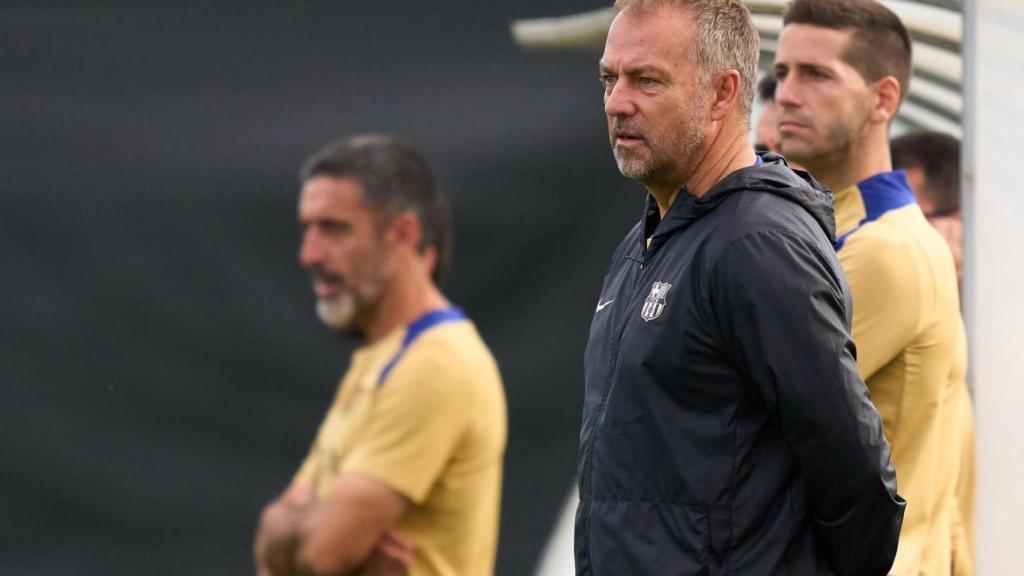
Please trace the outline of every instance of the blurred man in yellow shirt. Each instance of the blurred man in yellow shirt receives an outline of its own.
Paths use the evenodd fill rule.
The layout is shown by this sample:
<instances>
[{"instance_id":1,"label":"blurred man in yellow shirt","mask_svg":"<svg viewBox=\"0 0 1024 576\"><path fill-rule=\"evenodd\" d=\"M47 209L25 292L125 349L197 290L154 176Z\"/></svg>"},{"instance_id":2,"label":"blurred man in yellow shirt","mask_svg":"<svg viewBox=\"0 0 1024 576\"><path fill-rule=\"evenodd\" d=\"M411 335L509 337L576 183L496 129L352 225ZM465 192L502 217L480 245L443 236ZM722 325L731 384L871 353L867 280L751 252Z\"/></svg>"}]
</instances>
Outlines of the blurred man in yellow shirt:
<instances>
[{"instance_id":1,"label":"blurred man in yellow shirt","mask_svg":"<svg viewBox=\"0 0 1024 576\"><path fill-rule=\"evenodd\" d=\"M413 576L485 575L492 573L496 549L502 461L506 438L505 395L495 362L470 320L444 297L436 283L445 269L450 243L448 210L420 153L388 137L359 137L323 149L304 166L298 214L303 233L299 259L312 274L318 316L330 327L362 339L309 454L289 490L263 510L254 549L258 573L272 576L407 573Z\"/></svg>"}]
</instances>

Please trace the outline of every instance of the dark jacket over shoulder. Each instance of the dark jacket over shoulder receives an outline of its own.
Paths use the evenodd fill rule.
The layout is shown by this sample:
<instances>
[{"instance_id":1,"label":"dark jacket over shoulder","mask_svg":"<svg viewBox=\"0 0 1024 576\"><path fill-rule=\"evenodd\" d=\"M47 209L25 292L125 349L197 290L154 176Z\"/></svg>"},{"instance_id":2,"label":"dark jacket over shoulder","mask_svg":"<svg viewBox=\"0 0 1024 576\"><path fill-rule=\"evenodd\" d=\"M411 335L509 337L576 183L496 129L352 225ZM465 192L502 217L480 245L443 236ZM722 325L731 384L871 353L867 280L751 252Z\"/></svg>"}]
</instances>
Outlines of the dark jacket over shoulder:
<instances>
[{"instance_id":1,"label":"dark jacket over shoulder","mask_svg":"<svg viewBox=\"0 0 1024 576\"><path fill-rule=\"evenodd\" d=\"M778 156L766 155L764 164L734 172L699 200L682 190L662 221L651 198L645 216L618 247L604 282L585 355L586 385L579 466L581 499L576 518L576 574L611 576L738 575L885 575L895 557L905 502L897 495L895 477L879 416L858 373L850 332L851 304L845 278L833 250L834 224L831 196L805 174L792 172Z\"/></svg>"}]
</instances>

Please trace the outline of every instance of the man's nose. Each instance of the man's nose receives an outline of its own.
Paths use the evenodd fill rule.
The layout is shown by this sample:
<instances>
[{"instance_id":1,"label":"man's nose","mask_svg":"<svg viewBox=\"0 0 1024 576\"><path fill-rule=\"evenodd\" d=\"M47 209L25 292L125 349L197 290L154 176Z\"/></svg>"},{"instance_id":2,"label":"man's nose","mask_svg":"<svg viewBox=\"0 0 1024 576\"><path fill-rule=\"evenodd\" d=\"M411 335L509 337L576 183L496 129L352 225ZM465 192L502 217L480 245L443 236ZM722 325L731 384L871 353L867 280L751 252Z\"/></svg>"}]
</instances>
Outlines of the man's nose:
<instances>
[{"instance_id":1,"label":"man's nose","mask_svg":"<svg viewBox=\"0 0 1024 576\"><path fill-rule=\"evenodd\" d=\"M775 99L778 105L788 107L798 106L800 104L798 90L795 82L788 78L784 78L777 81L775 93Z\"/></svg>"},{"instance_id":2,"label":"man's nose","mask_svg":"<svg viewBox=\"0 0 1024 576\"><path fill-rule=\"evenodd\" d=\"M632 92L626 84L618 80L610 87L606 93L604 105L606 115L610 117L631 116L636 113L636 104L633 98Z\"/></svg>"},{"instance_id":3,"label":"man's nose","mask_svg":"<svg viewBox=\"0 0 1024 576\"><path fill-rule=\"evenodd\" d=\"M314 228L310 228L305 231L303 235L299 253L299 260L302 265L308 267L314 266L322 262L324 258L324 251L322 243Z\"/></svg>"}]
</instances>

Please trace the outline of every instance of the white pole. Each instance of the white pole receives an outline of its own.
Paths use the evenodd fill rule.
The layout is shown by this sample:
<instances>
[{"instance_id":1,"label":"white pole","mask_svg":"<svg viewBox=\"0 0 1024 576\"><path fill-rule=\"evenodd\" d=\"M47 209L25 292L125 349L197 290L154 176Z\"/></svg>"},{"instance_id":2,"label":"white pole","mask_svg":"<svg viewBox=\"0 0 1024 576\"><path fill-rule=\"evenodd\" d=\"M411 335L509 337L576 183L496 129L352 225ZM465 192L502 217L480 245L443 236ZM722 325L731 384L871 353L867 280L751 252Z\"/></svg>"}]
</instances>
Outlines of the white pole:
<instances>
[{"instance_id":1,"label":"white pole","mask_svg":"<svg viewBox=\"0 0 1024 576\"><path fill-rule=\"evenodd\" d=\"M1024 3L1019 0L969 0L964 2L965 16L964 214L965 222L965 308L970 346L971 378L975 396L978 461L977 519L978 523L976 568L979 575L1024 574L1024 548L1021 543L1024 514L1024 228L1019 224L1024 215L1024 151L1021 146L1024 133Z\"/></svg>"},{"instance_id":2,"label":"white pole","mask_svg":"<svg viewBox=\"0 0 1024 576\"><path fill-rule=\"evenodd\" d=\"M556 521L554 528L543 553L539 564L535 571L534 576L565 576L575 574L574 559L574 534L575 514L578 503L578 489L575 482L567 495Z\"/></svg>"}]
</instances>

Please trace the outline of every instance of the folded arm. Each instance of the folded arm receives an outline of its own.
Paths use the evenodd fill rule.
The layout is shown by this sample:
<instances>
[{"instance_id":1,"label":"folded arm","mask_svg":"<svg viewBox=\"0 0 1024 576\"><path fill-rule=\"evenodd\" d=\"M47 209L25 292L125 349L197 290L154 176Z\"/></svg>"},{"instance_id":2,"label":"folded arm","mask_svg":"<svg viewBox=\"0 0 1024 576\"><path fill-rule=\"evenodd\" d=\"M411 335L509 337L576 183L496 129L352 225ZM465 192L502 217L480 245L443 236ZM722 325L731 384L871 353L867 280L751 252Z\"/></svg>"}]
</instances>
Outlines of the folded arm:
<instances>
[{"instance_id":1,"label":"folded arm","mask_svg":"<svg viewBox=\"0 0 1024 576\"><path fill-rule=\"evenodd\" d=\"M314 502L310 488L302 485L291 489L264 509L258 528L254 552L259 573L266 576L333 575L350 574L367 562L378 543L385 540L386 533L395 526L408 506L408 501L400 494L381 482L369 477L352 474L341 475L334 491L324 500Z\"/></svg>"}]
</instances>

